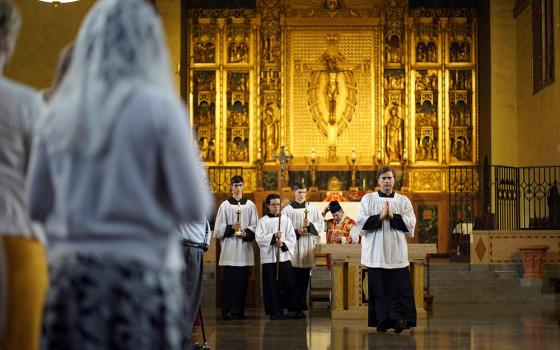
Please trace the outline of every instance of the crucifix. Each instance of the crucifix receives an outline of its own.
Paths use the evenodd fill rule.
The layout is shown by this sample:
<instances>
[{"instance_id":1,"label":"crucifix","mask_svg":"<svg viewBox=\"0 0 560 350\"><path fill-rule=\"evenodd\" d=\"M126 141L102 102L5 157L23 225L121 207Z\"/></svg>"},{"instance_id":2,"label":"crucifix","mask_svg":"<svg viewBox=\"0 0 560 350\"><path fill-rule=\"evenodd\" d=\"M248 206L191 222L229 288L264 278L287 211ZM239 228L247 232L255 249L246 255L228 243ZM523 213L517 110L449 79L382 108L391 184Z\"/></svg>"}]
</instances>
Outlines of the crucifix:
<instances>
[{"instance_id":1,"label":"crucifix","mask_svg":"<svg viewBox=\"0 0 560 350\"><path fill-rule=\"evenodd\" d=\"M293 155L289 154L288 154L286 145L285 147L283 144L280 148L280 151L278 155L273 156L273 159L275 159L279 160L280 164L279 175L279 179L278 183L279 187L278 191L281 192L283 188L285 175L285 171L287 162L293 159Z\"/></svg>"},{"instance_id":2,"label":"crucifix","mask_svg":"<svg viewBox=\"0 0 560 350\"><path fill-rule=\"evenodd\" d=\"M352 119L357 100L357 88L354 72L359 70L368 71L369 67L367 61L363 63L349 63L337 49L338 35L334 33L328 33L326 37L327 49L316 61L308 63L296 62L296 69L304 71L311 71L308 87L308 102L311 116L323 134L327 137L328 153L328 160L333 161L337 160L336 151L337 139L348 125Z\"/></svg>"}]
</instances>

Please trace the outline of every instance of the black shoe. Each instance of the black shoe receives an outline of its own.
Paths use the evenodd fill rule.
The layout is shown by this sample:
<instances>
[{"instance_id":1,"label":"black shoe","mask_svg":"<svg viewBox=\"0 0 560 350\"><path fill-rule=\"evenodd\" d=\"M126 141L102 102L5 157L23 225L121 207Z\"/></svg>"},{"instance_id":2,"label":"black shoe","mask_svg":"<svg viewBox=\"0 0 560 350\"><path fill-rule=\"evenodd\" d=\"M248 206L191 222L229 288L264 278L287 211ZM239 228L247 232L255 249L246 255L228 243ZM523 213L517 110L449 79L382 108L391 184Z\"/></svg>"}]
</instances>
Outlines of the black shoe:
<instances>
[{"instance_id":1,"label":"black shoe","mask_svg":"<svg viewBox=\"0 0 560 350\"><path fill-rule=\"evenodd\" d=\"M302 319L305 318L305 314L301 311L296 311L294 318L298 319Z\"/></svg>"},{"instance_id":2,"label":"black shoe","mask_svg":"<svg viewBox=\"0 0 560 350\"><path fill-rule=\"evenodd\" d=\"M397 333L401 333L406 329L408 329L408 326L406 320L400 320L395 323L394 332Z\"/></svg>"},{"instance_id":3,"label":"black shoe","mask_svg":"<svg viewBox=\"0 0 560 350\"><path fill-rule=\"evenodd\" d=\"M377 332L384 333L388 330L386 328L381 326L377 326Z\"/></svg>"}]
</instances>

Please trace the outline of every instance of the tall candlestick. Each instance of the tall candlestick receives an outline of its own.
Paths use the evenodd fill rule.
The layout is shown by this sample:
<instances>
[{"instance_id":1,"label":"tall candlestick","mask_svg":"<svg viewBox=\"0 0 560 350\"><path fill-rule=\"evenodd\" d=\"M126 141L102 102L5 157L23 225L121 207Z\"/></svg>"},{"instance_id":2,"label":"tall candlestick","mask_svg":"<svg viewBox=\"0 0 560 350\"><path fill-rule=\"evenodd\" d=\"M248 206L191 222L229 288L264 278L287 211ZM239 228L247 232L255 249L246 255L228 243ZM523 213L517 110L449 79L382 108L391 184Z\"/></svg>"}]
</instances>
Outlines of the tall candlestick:
<instances>
[{"instance_id":1,"label":"tall candlestick","mask_svg":"<svg viewBox=\"0 0 560 350\"><path fill-rule=\"evenodd\" d=\"M311 153L311 159L314 160L316 159L316 152L314 148L312 148Z\"/></svg>"},{"instance_id":2,"label":"tall candlestick","mask_svg":"<svg viewBox=\"0 0 560 350\"><path fill-rule=\"evenodd\" d=\"M240 219L241 213L240 204L238 201L237 212L236 210L237 218L237 223L240 223ZM242 234L242 233L239 227L234 233L235 236L241 236Z\"/></svg>"}]
</instances>

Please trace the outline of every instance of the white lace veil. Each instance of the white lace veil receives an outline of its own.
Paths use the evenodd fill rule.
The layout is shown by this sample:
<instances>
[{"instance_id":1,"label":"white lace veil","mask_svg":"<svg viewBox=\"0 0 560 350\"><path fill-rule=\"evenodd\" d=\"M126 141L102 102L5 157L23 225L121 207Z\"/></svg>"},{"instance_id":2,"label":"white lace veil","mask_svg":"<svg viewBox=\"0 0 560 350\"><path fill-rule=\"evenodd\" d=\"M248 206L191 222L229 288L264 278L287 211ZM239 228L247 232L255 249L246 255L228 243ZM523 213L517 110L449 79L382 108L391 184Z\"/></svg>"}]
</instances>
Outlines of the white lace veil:
<instances>
[{"instance_id":1,"label":"white lace veil","mask_svg":"<svg viewBox=\"0 0 560 350\"><path fill-rule=\"evenodd\" d=\"M131 94L140 86L149 86L155 88L160 92L176 96L172 79L167 49L161 24L153 8L143 0L100 0L91 10L82 24L68 71L48 106L40 125L40 131L46 139L50 152L68 151L95 157L109 148L111 130Z\"/></svg>"}]
</instances>

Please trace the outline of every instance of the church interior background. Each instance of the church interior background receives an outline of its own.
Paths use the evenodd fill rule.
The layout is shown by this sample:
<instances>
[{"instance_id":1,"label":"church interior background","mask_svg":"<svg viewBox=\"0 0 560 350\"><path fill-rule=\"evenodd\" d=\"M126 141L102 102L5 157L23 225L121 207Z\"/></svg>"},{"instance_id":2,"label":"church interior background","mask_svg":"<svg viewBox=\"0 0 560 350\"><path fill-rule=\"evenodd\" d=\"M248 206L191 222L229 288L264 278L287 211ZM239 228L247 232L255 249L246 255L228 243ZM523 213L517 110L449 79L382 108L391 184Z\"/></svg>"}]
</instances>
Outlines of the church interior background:
<instances>
[{"instance_id":1,"label":"church interior background","mask_svg":"<svg viewBox=\"0 0 560 350\"><path fill-rule=\"evenodd\" d=\"M555 78L560 66L560 4L551 0L442 1L394 0L232 0L228 2L195 0L155 0L166 30L178 91L187 104L194 136L219 204L229 193L229 178L236 173L244 176L244 193L256 202L261 215L266 194L280 191L285 198L291 198L290 186L303 180L309 187L308 200L358 201L364 193L376 190L376 170L385 163L396 169L397 189L411 198L418 220L416 233L410 243L437 244L437 254L483 266L518 266L521 261L516 242L549 244L544 263L551 267L549 290L560 287L560 200L557 183L560 179L560 87ZM20 0L23 24L15 56L5 75L40 89L49 86L59 51L76 36L80 23L95 0L82 0L55 8L34 0ZM278 157L288 156L284 179L280 178ZM204 257L207 267L216 263L216 251ZM258 277L253 273L252 282L258 284ZM252 290L253 297L258 299L258 290Z\"/></svg>"}]
</instances>

